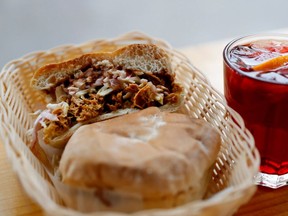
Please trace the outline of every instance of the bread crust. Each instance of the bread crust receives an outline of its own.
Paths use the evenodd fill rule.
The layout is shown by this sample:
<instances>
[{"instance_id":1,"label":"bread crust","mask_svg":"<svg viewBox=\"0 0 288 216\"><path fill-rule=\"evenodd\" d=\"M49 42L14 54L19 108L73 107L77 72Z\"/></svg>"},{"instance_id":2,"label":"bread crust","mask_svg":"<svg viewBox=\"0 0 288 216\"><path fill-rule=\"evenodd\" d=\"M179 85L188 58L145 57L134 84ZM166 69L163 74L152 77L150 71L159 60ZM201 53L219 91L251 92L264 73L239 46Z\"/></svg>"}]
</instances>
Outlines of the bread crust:
<instances>
[{"instance_id":1,"label":"bread crust","mask_svg":"<svg viewBox=\"0 0 288 216\"><path fill-rule=\"evenodd\" d=\"M67 144L61 159L59 169L62 175L63 182L74 187L87 188L96 188L106 190L120 191L130 194L135 194L142 197L142 199L151 204L153 200L158 203L160 207L169 203L173 206L177 200L181 197L181 204L202 197L205 190L205 184L209 175L209 169L216 159L220 146L220 136L213 128L203 121L198 119L194 119L182 114L162 112L157 107L152 107L135 113L81 127L76 131Z\"/></svg>"},{"instance_id":2,"label":"bread crust","mask_svg":"<svg viewBox=\"0 0 288 216\"><path fill-rule=\"evenodd\" d=\"M54 64L49 64L38 69L33 75L31 82L31 86L39 90L46 90L56 86L68 78L82 68L84 68L96 62L106 60L114 64L115 68L116 67L120 66L127 69L142 70L145 72L149 72L156 73L160 71L165 70L167 73L172 74L171 69L169 65L169 56L160 48L154 45L150 44L132 44L119 49L113 52L93 53L89 54L85 54L77 58L63 62Z\"/></svg>"}]
</instances>

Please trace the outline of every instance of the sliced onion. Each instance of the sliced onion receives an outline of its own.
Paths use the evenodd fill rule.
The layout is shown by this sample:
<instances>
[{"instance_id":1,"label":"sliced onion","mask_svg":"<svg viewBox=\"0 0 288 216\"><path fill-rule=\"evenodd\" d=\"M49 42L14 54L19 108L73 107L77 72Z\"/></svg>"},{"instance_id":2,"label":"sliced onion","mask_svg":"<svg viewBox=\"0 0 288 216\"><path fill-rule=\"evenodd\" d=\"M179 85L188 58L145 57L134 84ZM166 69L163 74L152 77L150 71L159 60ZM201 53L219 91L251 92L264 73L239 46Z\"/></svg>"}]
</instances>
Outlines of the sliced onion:
<instances>
[{"instance_id":1,"label":"sliced onion","mask_svg":"<svg viewBox=\"0 0 288 216\"><path fill-rule=\"evenodd\" d=\"M113 89L105 85L99 89L97 93L97 95L101 96L105 96L109 94L113 91Z\"/></svg>"}]
</instances>

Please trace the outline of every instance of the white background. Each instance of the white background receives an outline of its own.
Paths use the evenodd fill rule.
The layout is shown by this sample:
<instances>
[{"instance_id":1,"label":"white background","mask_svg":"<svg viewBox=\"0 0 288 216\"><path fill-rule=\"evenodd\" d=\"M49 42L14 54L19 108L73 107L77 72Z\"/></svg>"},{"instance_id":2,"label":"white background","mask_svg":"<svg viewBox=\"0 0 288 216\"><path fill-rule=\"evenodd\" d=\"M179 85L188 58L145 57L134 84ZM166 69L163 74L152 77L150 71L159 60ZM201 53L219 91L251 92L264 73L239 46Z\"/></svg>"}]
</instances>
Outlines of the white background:
<instances>
[{"instance_id":1,"label":"white background","mask_svg":"<svg viewBox=\"0 0 288 216\"><path fill-rule=\"evenodd\" d=\"M63 44L79 43L98 38L115 37L128 31L139 30L156 37L164 39L171 43L174 47L178 48L200 44L212 41L219 40L276 29L287 27L288 19L288 1L283 0L179 0L83 0L0 0L0 69L6 62L20 57L29 52L48 49Z\"/></svg>"}]
</instances>

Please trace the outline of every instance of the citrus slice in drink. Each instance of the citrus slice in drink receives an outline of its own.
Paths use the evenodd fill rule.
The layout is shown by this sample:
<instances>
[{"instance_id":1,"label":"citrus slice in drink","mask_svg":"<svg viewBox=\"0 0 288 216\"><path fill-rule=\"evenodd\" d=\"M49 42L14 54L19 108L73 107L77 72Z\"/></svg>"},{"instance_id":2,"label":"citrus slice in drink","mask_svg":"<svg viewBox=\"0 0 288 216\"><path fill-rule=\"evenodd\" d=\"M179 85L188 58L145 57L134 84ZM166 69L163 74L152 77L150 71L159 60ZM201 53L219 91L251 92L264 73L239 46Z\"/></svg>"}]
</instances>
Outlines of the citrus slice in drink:
<instances>
[{"instance_id":1,"label":"citrus slice in drink","mask_svg":"<svg viewBox=\"0 0 288 216\"><path fill-rule=\"evenodd\" d=\"M282 56L278 56L274 58L268 60L264 62L254 66L252 66L252 69L255 71L270 71L274 69L276 69L288 63L288 55L284 55Z\"/></svg>"}]
</instances>

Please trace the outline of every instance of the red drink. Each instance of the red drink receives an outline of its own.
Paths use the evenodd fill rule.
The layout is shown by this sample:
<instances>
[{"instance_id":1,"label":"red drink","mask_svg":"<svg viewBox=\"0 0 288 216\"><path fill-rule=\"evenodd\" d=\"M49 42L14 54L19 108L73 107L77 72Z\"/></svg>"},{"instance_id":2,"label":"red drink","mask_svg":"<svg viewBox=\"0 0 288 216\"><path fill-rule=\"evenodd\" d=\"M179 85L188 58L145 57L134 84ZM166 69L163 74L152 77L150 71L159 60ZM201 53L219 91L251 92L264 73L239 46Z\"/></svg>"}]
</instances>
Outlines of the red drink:
<instances>
[{"instance_id":1,"label":"red drink","mask_svg":"<svg viewBox=\"0 0 288 216\"><path fill-rule=\"evenodd\" d=\"M288 35L286 36L251 36L236 40L227 45L224 51L224 90L228 105L238 112L242 116L247 127L253 135L255 139L255 143L261 155L261 162L258 183L266 186L275 188L286 185L288 181Z\"/></svg>"}]
</instances>

